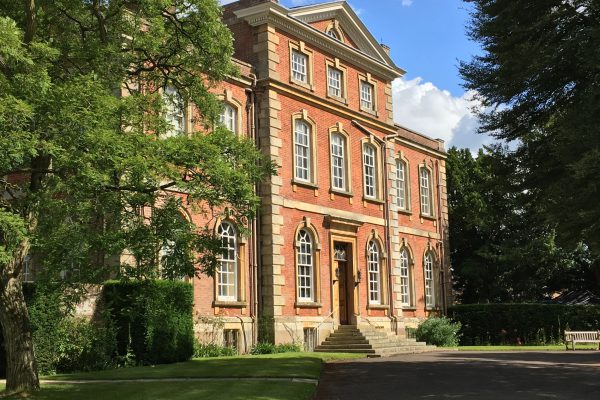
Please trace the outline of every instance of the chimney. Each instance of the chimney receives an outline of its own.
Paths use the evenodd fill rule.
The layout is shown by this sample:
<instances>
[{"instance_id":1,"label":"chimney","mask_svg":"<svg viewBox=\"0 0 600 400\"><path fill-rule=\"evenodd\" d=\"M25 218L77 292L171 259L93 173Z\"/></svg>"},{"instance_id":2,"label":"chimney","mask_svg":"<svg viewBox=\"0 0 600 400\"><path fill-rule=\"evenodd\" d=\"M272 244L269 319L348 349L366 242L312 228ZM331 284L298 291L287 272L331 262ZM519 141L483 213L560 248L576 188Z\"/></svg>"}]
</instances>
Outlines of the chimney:
<instances>
[{"instance_id":1,"label":"chimney","mask_svg":"<svg viewBox=\"0 0 600 400\"><path fill-rule=\"evenodd\" d=\"M385 44L381 43L380 45L386 53L389 57L390 55L390 49L391 51L390 47Z\"/></svg>"}]
</instances>

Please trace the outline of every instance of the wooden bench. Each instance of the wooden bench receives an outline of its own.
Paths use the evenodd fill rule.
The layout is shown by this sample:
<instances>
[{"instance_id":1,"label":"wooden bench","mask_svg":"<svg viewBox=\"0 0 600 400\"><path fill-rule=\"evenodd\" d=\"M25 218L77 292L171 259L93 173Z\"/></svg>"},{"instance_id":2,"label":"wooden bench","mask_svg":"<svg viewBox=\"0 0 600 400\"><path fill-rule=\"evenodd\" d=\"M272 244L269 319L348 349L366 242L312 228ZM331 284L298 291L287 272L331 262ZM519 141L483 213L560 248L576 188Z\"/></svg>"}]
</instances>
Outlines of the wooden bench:
<instances>
[{"instance_id":1,"label":"wooden bench","mask_svg":"<svg viewBox=\"0 0 600 400\"><path fill-rule=\"evenodd\" d=\"M569 349L568 344L572 342L572 350L575 350L575 343L599 343L599 351L600 349L600 331L564 331L565 339L565 345L567 350Z\"/></svg>"}]
</instances>

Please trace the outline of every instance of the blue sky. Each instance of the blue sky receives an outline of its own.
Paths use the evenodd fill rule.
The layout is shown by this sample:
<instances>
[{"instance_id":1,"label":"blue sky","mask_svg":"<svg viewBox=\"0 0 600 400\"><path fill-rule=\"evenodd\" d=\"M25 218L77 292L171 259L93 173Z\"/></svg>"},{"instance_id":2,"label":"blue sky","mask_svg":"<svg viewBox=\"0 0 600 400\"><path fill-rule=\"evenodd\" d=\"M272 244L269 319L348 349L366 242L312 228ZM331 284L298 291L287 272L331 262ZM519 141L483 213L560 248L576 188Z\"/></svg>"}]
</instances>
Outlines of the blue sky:
<instances>
[{"instance_id":1,"label":"blue sky","mask_svg":"<svg viewBox=\"0 0 600 400\"><path fill-rule=\"evenodd\" d=\"M457 68L459 60L468 60L480 51L478 45L467 38L465 29L469 22L468 5L461 0L349 0L349 2L376 39L391 47L391 54L396 64L406 70L408 74L393 83L394 105L394 118L397 123L432 137L445 139L448 148L453 145L475 149L491 141L489 137L475 133L479 124L473 112L478 103L472 99L473 93L465 93ZM323 0L280 0L281 4L288 7L326 2ZM221 0L223 4L233 0Z\"/></svg>"}]
</instances>

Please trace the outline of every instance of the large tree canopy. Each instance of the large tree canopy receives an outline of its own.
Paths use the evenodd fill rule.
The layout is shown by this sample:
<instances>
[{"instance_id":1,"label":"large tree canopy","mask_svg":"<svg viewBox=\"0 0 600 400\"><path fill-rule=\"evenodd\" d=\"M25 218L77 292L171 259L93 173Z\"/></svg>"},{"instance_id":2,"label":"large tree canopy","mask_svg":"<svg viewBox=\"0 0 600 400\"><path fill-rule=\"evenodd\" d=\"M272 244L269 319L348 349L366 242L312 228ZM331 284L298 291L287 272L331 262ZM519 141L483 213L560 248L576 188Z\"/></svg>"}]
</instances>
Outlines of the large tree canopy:
<instances>
[{"instance_id":1,"label":"large tree canopy","mask_svg":"<svg viewBox=\"0 0 600 400\"><path fill-rule=\"evenodd\" d=\"M600 110L600 0L464 0L473 5L472 24L469 32L472 39L480 43L484 54L461 64L460 71L466 82L466 88L476 91L487 110L482 115L483 124L481 130L516 143L515 167L523 177L521 188L533 196L547 223L555 225L560 242L572 245L581 241L585 242L597 257L600 252L600 186L597 181L600 174L600 135L598 125Z\"/></svg>"},{"instance_id":2,"label":"large tree canopy","mask_svg":"<svg viewBox=\"0 0 600 400\"><path fill-rule=\"evenodd\" d=\"M557 244L553 224L548 224L539 216L537 207L529 193L521 190L521 177L510 154L499 145L493 148L481 150L475 158L468 149L451 148L448 153L447 168L448 176L449 225L451 241L451 257L455 286L460 300L465 303L540 301L552 294L564 290L590 289L598 291L600 281L595 280L588 248L581 244L572 249L566 249Z\"/></svg>"},{"instance_id":3,"label":"large tree canopy","mask_svg":"<svg viewBox=\"0 0 600 400\"><path fill-rule=\"evenodd\" d=\"M0 321L6 343L8 362L7 390L15 391L36 389L38 381L21 281L23 262L29 252L41 267L41 279L67 285L99 281L116 272L135 277L157 277L159 260L166 278L212 271L219 245L208 226L197 226L181 216L182 206L209 220L225 210L230 218L243 222L253 216L259 201L253 186L274 171L273 165L258 152L251 140L239 138L216 123L220 104L210 92L213 85L236 72L231 62L232 42L228 29L220 22L221 10L216 0L44 0L2 1L0 10ZM203 127L202 132L185 135L166 135L173 130L164 115L175 101L196 105L194 125Z\"/></svg>"}]
</instances>

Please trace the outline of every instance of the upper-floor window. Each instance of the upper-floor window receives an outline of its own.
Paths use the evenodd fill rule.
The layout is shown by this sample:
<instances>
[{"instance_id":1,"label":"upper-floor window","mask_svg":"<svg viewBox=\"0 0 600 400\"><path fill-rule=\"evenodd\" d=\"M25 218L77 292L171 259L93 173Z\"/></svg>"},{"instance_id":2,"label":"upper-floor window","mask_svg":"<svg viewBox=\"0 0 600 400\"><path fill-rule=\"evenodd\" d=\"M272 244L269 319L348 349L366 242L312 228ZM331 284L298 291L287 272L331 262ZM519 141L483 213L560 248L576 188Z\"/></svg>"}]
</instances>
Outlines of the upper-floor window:
<instances>
[{"instance_id":1,"label":"upper-floor window","mask_svg":"<svg viewBox=\"0 0 600 400\"><path fill-rule=\"evenodd\" d=\"M220 115L220 123L224 125L226 128L235 133L237 133L237 109L229 104L224 104L223 108Z\"/></svg>"},{"instance_id":2,"label":"upper-floor window","mask_svg":"<svg viewBox=\"0 0 600 400\"><path fill-rule=\"evenodd\" d=\"M368 244L367 255L368 262L369 292L369 300L370 304L380 304L381 300L380 290L381 292L381 271L379 245L372 239Z\"/></svg>"},{"instance_id":3,"label":"upper-floor window","mask_svg":"<svg viewBox=\"0 0 600 400\"><path fill-rule=\"evenodd\" d=\"M347 190L346 177L346 156L345 151L346 145L344 136L338 133L333 133L331 136L331 154L332 176L332 188L338 190L345 191Z\"/></svg>"},{"instance_id":4,"label":"upper-floor window","mask_svg":"<svg viewBox=\"0 0 600 400\"><path fill-rule=\"evenodd\" d=\"M343 97L342 88L343 87L342 82L343 78L342 71L332 67L328 67L328 93L330 96L339 97L339 98Z\"/></svg>"},{"instance_id":5,"label":"upper-floor window","mask_svg":"<svg viewBox=\"0 0 600 400\"><path fill-rule=\"evenodd\" d=\"M329 36L337 40L341 40L340 39L338 35L334 29L330 29L325 33Z\"/></svg>"},{"instance_id":6,"label":"upper-floor window","mask_svg":"<svg viewBox=\"0 0 600 400\"><path fill-rule=\"evenodd\" d=\"M373 198L377 198L377 182L376 159L376 151L374 145L364 143L363 148L363 155L364 177L364 193L365 197Z\"/></svg>"},{"instance_id":7,"label":"upper-floor window","mask_svg":"<svg viewBox=\"0 0 600 400\"><path fill-rule=\"evenodd\" d=\"M410 306L411 294L410 260L409 254L406 248L402 248L400 255L400 292L401 302L403 306Z\"/></svg>"},{"instance_id":8,"label":"upper-floor window","mask_svg":"<svg viewBox=\"0 0 600 400\"><path fill-rule=\"evenodd\" d=\"M426 216L432 216L433 214L432 200L431 179L431 175L429 170L422 166L419 170L420 193L421 213Z\"/></svg>"},{"instance_id":9,"label":"upper-floor window","mask_svg":"<svg viewBox=\"0 0 600 400\"><path fill-rule=\"evenodd\" d=\"M360 100L361 108L370 111L374 110L374 99L373 101L374 86L366 81L360 81Z\"/></svg>"},{"instance_id":10,"label":"upper-floor window","mask_svg":"<svg viewBox=\"0 0 600 400\"><path fill-rule=\"evenodd\" d=\"M407 176L407 170L406 163L401 160L396 160L396 170L397 200L397 204L400 210L408 210L408 199Z\"/></svg>"},{"instance_id":11,"label":"upper-floor window","mask_svg":"<svg viewBox=\"0 0 600 400\"><path fill-rule=\"evenodd\" d=\"M295 178L302 181L310 182L312 177L311 168L311 128L304 120L295 120L294 132L295 138Z\"/></svg>"},{"instance_id":12,"label":"upper-floor window","mask_svg":"<svg viewBox=\"0 0 600 400\"><path fill-rule=\"evenodd\" d=\"M313 301L314 295L314 282L313 278L314 270L314 256L313 241L310 234L307 230L303 229L298 232L297 241L297 257L298 301Z\"/></svg>"},{"instance_id":13,"label":"upper-floor window","mask_svg":"<svg viewBox=\"0 0 600 400\"><path fill-rule=\"evenodd\" d=\"M307 55L301 53L295 50L292 50L292 79L304 83L308 83L308 59Z\"/></svg>"},{"instance_id":14,"label":"upper-floor window","mask_svg":"<svg viewBox=\"0 0 600 400\"><path fill-rule=\"evenodd\" d=\"M219 263L217 271L217 294L218 300L231 301L237 301L238 269L238 254L236 230L231 223L225 221L219 225L217 233L221 240L221 254L219 259Z\"/></svg>"},{"instance_id":15,"label":"upper-floor window","mask_svg":"<svg viewBox=\"0 0 600 400\"><path fill-rule=\"evenodd\" d=\"M434 261L433 256L431 252L426 252L424 259L424 267L425 289L425 302L427 307L431 308L435 306L434 283L435 285L434 274Z\"/></svg>"},{"instance_id":16,"label":"upper-floor window","mask_svg":"<svg viewBox=\"0 0 600 400\"><path fill-rule=\"evenodd\" d=\"M163 93L163 97L165 105L165 119L168 125L168 127L165 136L170 137L180 135L185 132L185 106L182 98L177 89L172 86L165 86Z\"/></svg>"}]
</instances>

